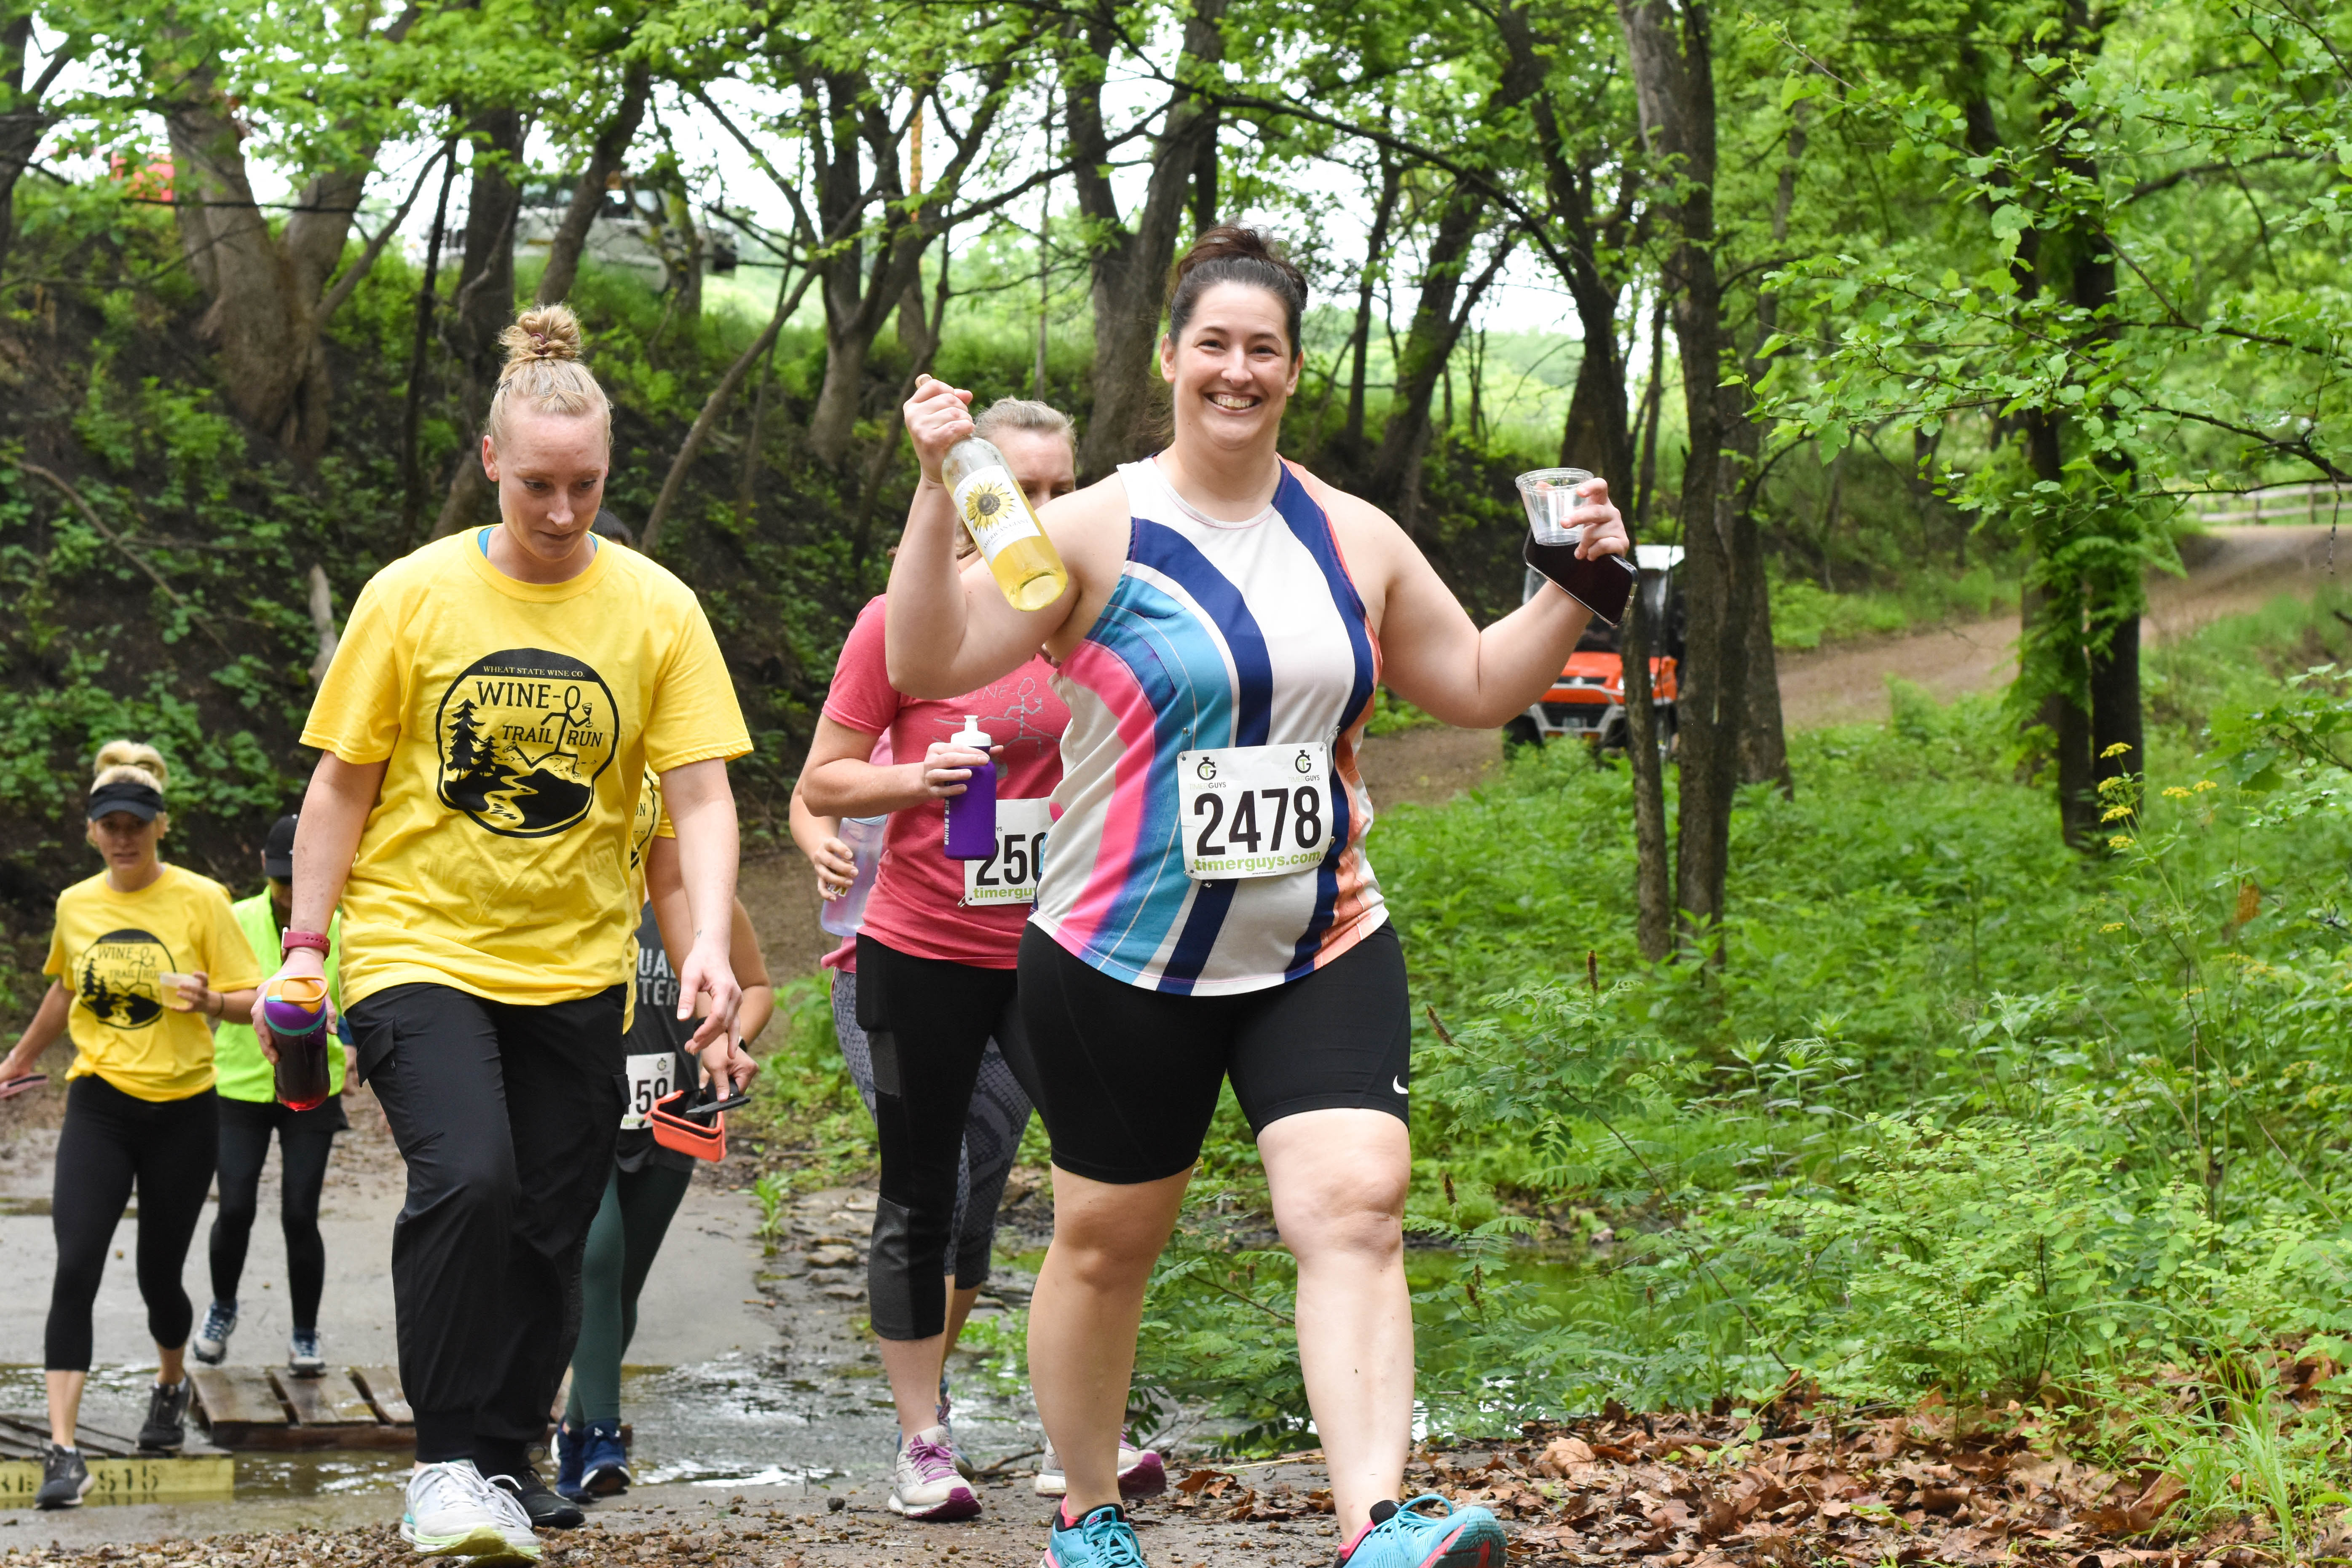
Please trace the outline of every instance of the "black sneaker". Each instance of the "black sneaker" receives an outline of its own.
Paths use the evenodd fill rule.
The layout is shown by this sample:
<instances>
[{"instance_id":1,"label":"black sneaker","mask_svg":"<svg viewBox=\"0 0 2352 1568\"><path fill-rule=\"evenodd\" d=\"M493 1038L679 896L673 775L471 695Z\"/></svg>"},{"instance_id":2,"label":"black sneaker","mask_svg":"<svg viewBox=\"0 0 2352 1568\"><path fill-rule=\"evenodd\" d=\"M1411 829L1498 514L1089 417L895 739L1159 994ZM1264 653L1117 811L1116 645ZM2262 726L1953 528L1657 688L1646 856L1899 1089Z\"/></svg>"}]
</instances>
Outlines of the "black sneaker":
<instances>
[{"instance_id":1,"label":"black sneaker","mask_svg":"<svg viewBox=\"0 0 2352 1568\"><path fill-rule=\"evenodd\" d=\"M79 1507L94 1481L78 1448L61 1447L50 1441L41 1444L43 1476L36 1499L38 1509L48 1510Z\"/></svg>"},{"instance_id":2,"label":"black sneaker","mask_svg":"<svg viewBox=\"0 0 2352 1568\"><path fill-rule=\"evenodd\" d=\"M488 1477L490 1485L510 1494L522 1508L534 1529L572 1529L585 1523L585 1514L577 1505L551 1489L538 1475L534 1467L526 1464L519 1473L501 1473Z\"/></svg>"},{"instance_id":3,"label":"black sneaker","mask_svg":"<svg viewBox=\"0 0 2352 1568\"><path fill-rule=\"evenodd\" d=\"M142 1449L172 1450L180 1448L184 1441L184 1425L190 1400L190 1384L184 1380L169 1386L158 1384L152 1389L150 1411L138 1436L138 1445Z\"/></svg>"}]
</instances>

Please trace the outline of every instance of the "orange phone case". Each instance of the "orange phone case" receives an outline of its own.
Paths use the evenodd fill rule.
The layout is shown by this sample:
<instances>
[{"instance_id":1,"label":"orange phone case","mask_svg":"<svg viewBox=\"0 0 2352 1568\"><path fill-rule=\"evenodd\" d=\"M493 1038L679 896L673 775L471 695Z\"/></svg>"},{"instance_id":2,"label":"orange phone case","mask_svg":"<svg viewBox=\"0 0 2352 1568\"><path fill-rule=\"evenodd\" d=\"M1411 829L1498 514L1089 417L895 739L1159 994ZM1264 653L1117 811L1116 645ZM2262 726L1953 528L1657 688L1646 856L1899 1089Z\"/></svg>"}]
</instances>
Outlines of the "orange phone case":
<instances>
[{"instance_id":1,"label":"orange phone case","mask_svg":"<svg viewBox=\"0 0 2352 1568\"><path fill-rule=\"evenodd\" d=\"M711 1118L713 1125L708 1127L677 1113L681 1103L696 1091L682 1089L656 1103L649 1117L657 1144L707 1162L722 1160L726 1156L725 1112Z\"/></svg>"}]
</instances>

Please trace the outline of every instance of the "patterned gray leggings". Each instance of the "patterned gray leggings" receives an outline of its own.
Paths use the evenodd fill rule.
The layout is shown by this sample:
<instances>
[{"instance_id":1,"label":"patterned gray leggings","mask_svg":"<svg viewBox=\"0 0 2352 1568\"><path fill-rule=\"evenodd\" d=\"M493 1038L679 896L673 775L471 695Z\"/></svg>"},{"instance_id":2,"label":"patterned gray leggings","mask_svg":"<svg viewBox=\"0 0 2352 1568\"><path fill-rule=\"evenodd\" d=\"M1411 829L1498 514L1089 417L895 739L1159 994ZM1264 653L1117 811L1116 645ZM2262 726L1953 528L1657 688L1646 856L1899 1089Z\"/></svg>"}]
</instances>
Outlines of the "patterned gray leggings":
<instances>
[{"instance_id":1,"label":"patterned gray leggings","mask_svg":"<svg viewBox=\"0 0 2352 1568\"><path fill-rule=\"evenodd\" d=\"M951 1234L956 1287L970 1290L986 1283L989 1277L997 1211L1033 1108L993 1037L985 1047L965 1123ZM835 971L831 995L837 1038L845 1064L870 1118L876 1110L875 1078L868 1038L856 1021L856 975L853 971Z\"/></svg>"}]
</instances>

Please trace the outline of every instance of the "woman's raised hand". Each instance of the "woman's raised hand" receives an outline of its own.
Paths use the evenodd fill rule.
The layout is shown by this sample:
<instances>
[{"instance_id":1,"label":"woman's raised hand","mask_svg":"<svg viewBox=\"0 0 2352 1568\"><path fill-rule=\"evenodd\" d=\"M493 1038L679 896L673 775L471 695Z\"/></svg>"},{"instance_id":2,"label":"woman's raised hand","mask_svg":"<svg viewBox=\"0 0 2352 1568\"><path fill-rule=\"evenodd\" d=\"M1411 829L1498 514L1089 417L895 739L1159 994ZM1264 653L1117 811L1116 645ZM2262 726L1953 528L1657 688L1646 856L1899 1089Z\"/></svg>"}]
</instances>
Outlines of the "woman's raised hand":
<instances>
[{"instance_id":1,"label":"woman's raised hand","mask_svg":"<svg viewBox=\"0 0 2352 1568\"><path fill-rule=\"evenodd\" d=\"M973 395L926 375L919 377L914 392L904 408L904 421L918 456L922 477L934 484L941 482L941 466L950 448L973 433L974 424L968 408Z\"/></svg>"},{"instance_id":2,"label":"woman's raised hand","mask_svg":"<svg viewBox=\"0 0 2352 1568\"><path fill-rule=\"evenodd\" d=\"M1569 527L1580 527L1584 531L1575 552L1578 559L1590 560L1607 554L1626 555L1631 542L1621 514L1609 499L1606 481L1595 478L1578 485L1577 503L1569 519Z\"/></svg>"}]
</instances>

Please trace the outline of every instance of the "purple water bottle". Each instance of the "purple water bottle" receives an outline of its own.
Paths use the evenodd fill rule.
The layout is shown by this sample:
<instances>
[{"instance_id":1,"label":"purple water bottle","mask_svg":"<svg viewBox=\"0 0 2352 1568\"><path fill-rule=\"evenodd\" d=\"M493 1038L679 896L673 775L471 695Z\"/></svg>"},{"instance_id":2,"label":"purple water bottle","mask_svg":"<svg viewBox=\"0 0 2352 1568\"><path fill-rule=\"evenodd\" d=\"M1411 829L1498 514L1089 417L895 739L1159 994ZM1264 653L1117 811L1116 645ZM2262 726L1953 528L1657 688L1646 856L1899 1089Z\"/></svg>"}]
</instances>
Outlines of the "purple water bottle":
<instances>
[{"instance_id":1,"label":"purple water bottle","mask_svg":"<svg viewBox=\"0 0 2352 1568\"><path fill-rule=\"evenodd\" d=\"M297 1112L315 1108L329 1097L331 1083L328 1050L334 1047L326 1018L327 988L323 981L299 975L273 979L265 989L264 1014L279 1053L274 1074L276 1099Z\"/></svg>"},{"instance_id":2,"label":"purple water bottle","mask_svg":"<svg viewBox=\"0 0 2352 1568\"><path fill-rule=\"evenodd\" d=\"M945 857L960 860L984 860L996 854L996 768L992 761L971 767L963 793L945 800ZM950 743L988 754L992 742L973 716L967 715L965 728L950 738Z\"/></svg>"}]
</instances>

